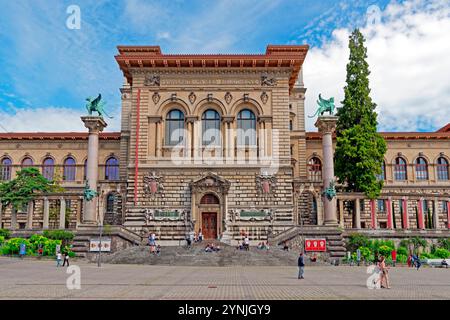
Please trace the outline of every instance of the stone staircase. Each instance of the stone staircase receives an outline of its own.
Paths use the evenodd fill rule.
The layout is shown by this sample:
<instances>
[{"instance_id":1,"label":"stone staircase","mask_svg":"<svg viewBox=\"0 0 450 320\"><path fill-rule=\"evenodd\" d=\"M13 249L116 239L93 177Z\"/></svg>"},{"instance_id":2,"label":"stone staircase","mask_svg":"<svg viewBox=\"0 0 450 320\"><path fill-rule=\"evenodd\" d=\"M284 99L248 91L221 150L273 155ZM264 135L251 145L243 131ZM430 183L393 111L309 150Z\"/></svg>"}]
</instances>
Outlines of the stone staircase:
<instances>
[{"instance_id":1,"label":"stone staircase","mask_svg":"<svg viewBox=\"0 0 450 320\"><path fill-rule=\"evenodd\" d=\"M204 241L193 245L189 249L185 246L169 246L161 248L161 252L159 256L151 254L148 246L136 246L108 255L103 255L102 262L106 263L121 264L134 264L188 266L286 266L297 266L298 251L290 251L284 251L279 247L271 247L270 250L262 250L252 246L249 251L239 250L232 246L216 241L213 242L221 247L220 252L205 252L204 249L207 243L212 241ZM322 263L314 262L315 266ZM310 264L307 258L307 264Z\"/></svg>"}]
</instances>

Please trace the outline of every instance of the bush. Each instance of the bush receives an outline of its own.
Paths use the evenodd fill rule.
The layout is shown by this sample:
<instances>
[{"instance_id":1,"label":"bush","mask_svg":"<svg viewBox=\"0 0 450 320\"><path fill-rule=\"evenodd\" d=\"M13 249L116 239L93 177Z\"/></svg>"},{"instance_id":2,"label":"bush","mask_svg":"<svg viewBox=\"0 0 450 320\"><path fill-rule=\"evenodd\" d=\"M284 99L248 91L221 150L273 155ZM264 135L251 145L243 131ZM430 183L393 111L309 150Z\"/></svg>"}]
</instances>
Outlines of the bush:
<instances>
[{"instance_id":1,"label":"bush","mask_svg":"<svg viewBox=\"0 0 450 320\"><path fill-rule=\"evenodd\" d=\"M0 229L0 236L4 237L4 239L8 239L10 238L10 234L11 234L10 230L6 229Z\"/></svg>"},{"instance_id":2,"label":"bush","mask_svg":"<svg viewBox=\"0 0 450 320\"><path fill-rule=\"evenodd\" d=\"M386 257L386 259L389 257L391 257L391 253L393 250L394 249L390 247L385 245L383 245L378 248L379 255L380 254Z\"/></svg>"},{"instance_id":3,"label":"bush","mask_svg":"<svg viewBox=\"0 0 450 320\"><path fill-rule=\"evenodd\" d=\"M1 248L0 254L9 255L19 254L20 243L25 243L26 247L26 254L34 256L37 255L38 249L40 245L42 247L44 256L54 256L56 253L56 245L62 246L62 240L49 239L43 236L38 234L33 234L29 239L19 238L14 238L4 241L3 245ZM70 246L65 246L61 248L61 253L68 253L70 258L76 256L72 251Z\"/></svg>"},{"instance_id":4,"label":"bush","mask_svg":"<svg viewBox=\"0 0 450 320\"><path fill-rule=\"evenodd\" d=\"M404 254L397 254L397 262L400 263L407 263L408 256Z\"/></svg>"},{"instance_id":5,"label":"bush","mask_svg":"<svg viewBox=\"0 0 450 320\"><path fill-rule=\"evenodd\" d=\"M450 251L446 249L440 248L436 248L436 249L433 254L434 256L438 258L445 259L450 258Z\"/></svg>"},{"instance_id":6,"label":"bush","mask_svg":"<svg viewBox=\"0 0 450 320\"><path fill-rule=\"evenodd\" d=\"M7 241L6 241L2 247L2 254L7 255L19 254L20 246L23 242L26 246L26 254L32 255L33 254L32 247L30 243L27 239L21 238L12 238Z\"/></svg>"},{"instance_id":7,"label":"bush","mask_svg":"<svg viewBox=\"0 0 450 320\"><path fill-rule=\"evenodd\" d=\"M439 239L438 244L439 248L445 249L449 251L450 251L450 238L446 238L448 239Z\"/></svg>"},{"instance_id":8,"label":"bush","mask_svg":"<svg viewBox=\"0 0 450 320\"><path fill-rule=\"evenodd\" d=\"M349 238L347 242L347 250L353 252L357 250L358 248L363 247L368 247L370 243L369 239L365 235L357 233L349 234Z\"/></svg>"},{"instance_id":9,"label":"bush","mask_svg":"<svg viewBox=\"0 0 450 320\"><path fill-rule=\"evenodd\" d=\"M4 236L0 236L0 247L5 241L5 237Z\"/></svg>"},{"instance_id":10,"label":"bush","mask_svg":"<svg viewBox=\"0 0 450 320\"><path fill-rule=\"evenodd\" d=\"M74 235L72 232L63 230L46 230L43 232L43 236L49 239L58 240L62 240L69 241L73 240L74 236Z\"/></svg>"},{"instance_id":11,"label":"bush","mask_svg":"<svg viewBox=\"0 0 450 320\"><path fill-rule=\"evenodd\" d=\"M399 247L397 250L397 256L400 255L405 255L406 257L408 256L408 252L407 248L403 247Z\"/></svg>"}]
</instances>

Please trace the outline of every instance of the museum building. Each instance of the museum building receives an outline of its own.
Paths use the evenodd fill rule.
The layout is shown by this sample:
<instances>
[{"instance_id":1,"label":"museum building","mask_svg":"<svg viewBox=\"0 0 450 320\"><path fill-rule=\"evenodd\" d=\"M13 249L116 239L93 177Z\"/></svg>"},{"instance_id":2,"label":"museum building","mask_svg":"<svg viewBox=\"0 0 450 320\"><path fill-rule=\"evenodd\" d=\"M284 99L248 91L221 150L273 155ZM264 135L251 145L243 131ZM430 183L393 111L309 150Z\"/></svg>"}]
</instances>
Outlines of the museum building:
<instances>
[{"instance_id":1,"label":"museum building","mask_svg":"<svg viewBox=\"0 0 450 320\"><path fill-rule=\"evenodd\" d=\"M342 233L358 230L375 234L420 232L438 236L450 236L450 185L449 172L450 150L450 124L435 132L382 132L388 147L380 177L385 183L379 199L369 200L363 194L338 191L333 203L336 212L327 216L324 209L324 136L334 137L333 127L317 122L318 132L305 132L305 89L302 66L308 51L308 45L268 45L265 54L205 54L185 55L163 54L159 46L119 46L115 58L125 79L121 91L121 132L102 132L107 123L107 118L92 125L83 120L89 132L66 132L0 133L0 181L13 180L17 171L24 167L37 167L47 179L59 181L65 190L61 193L41 195L18 211L0 207L0 227L16 230L71 229L78 231L94 230L98 224L109 225L135 239L153 232L165 244L178 244L189 232L201 230L206 238L229 242L246 234L254 241L270 239L289 239L308 228L318 234L331 228ZM96 175L98 196L93 203L94 213L89 215L83 195L89 169ZM91 150L95 145L95 163L88 164L88 154Z\"/></svg>"}]
</instances>

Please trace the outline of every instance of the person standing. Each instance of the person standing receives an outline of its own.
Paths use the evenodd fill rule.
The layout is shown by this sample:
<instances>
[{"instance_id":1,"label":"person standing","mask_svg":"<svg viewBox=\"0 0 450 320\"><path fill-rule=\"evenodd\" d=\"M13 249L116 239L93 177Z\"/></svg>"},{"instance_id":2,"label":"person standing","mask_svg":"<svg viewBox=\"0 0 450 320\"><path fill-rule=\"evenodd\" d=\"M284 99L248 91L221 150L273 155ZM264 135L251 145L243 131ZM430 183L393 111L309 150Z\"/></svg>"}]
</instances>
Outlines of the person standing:
<instances>
[{"instance_id":1,"label":"person standing","mask_svg":"<svg viewBox=\"0 0 450 320\"><path fill-rule=\"evenodd\" d=\"M62 264L63 268L66 264L67 263L68 268L69 266L69 254L67 252L64 254L64 258L63 265Z\"/></svg>"},{"instance_id":2,"label":"person standing","mask_svg":"<svg viewBox=\"0 0 450 320\"><path fill-rule=\"evenodd\" d=\"M361 254L361 250L358 248L356 252L357 254L357 265L360 266Z\"/></svg>"},{"instance_id":3,"label":"person standing","mask_svg":"<svg viewBox=\"0 0 450 320\"><path fill-rule=\"evenodd\" d=\"M381 256L379 266L381 273L381 287L384 288L390 289L388 273L388 269L385 262L385 257L383 256Z\"/></svg>"},{"instance_id":4,"label":"person standing","mask_svg":"<svg viewBox=\"0 0 450 320\"><path fill-rule=\"evenodd\" d=\"M56 257L56 259L57 265L55 266L60 267L61 265L61 259L62 257L60 252L57 252Z\"/></svg>"},{"instance_id":5,"label":"person standing","mask_svg":"<svg viewBox=\"0 0 450 320\"><path fill-rule=\"evenodd\" d=\"M394 268L396 264L397 252L394 248L391 252L391 256L393 265Z\"/></svg>"},{"instance_id":6,"label":"person standing","mask_svg":"<svg viewBox=\"0 0 450 320\"><path fill-rule=\"evenodd\" d=\"M301 251L298 260L298 269L299 267L298 279L304 279L303 275L304 273L304 265L305 267L304 261L304 257L302 252Z\"/></svg>"}]
</instances>

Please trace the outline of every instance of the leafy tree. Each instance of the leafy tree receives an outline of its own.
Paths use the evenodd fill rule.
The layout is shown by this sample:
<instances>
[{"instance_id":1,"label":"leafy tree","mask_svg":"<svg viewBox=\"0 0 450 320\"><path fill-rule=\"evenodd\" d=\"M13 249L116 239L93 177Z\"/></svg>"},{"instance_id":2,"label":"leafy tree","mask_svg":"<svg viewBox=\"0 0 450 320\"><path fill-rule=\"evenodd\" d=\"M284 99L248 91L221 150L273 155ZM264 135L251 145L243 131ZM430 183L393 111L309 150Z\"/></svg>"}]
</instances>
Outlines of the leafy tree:
<instances>
[{"instance_id":1,"label":"leafy tree","mask_svg":"<svg viewBox=\"0 0 450 320\"><path fill-rule=\"evenodd\" d=\"M3 206L11 206L15 215L15 211L27 204L40 194L55 192L62 192L64 189L56 182L47 180L36 168L25 168L17 172L17 177L10 181L4 182L0 184L0 200Z\"/></svg>"},{"instance_id":2,"label":"leafy tree","mask_svg":"<svg viewBox=\"0 0 450 320\"><path fill-rule=\"evenodd\" d=\"M336 132L337 137L335 155L335 173L340 183L345 184L348 191L364 192L371 200L379 196L383 183L376 176L382 173L382 162L387 148L384 139L377 131L377 113L375 112L376 104L372 102L370 95L369 81L368 77L370 73L367 61L367 50L364 46L364 38L359 30L355 29L349 39L350 57L347 66L347 74L345 92L345 97L337 113L338 117Z\"/></svg>"}]
</instances>

